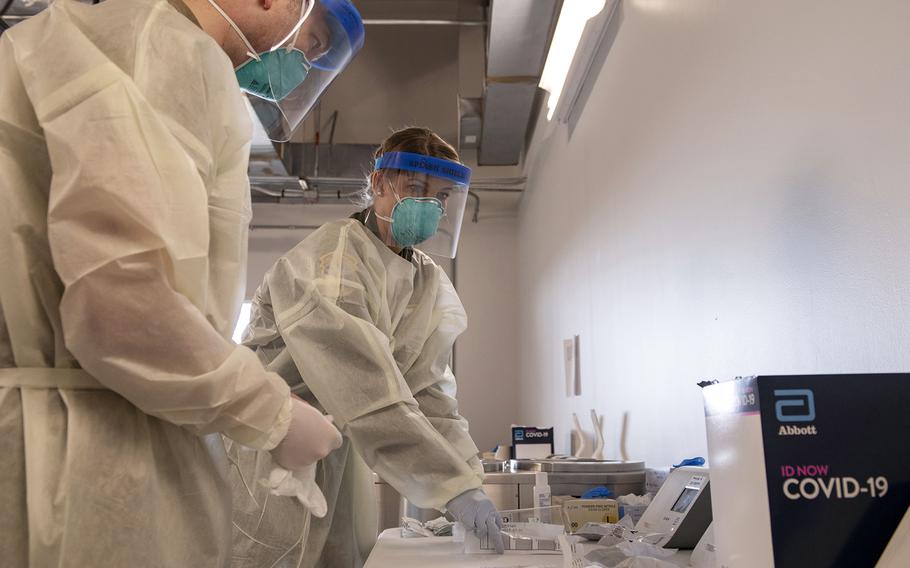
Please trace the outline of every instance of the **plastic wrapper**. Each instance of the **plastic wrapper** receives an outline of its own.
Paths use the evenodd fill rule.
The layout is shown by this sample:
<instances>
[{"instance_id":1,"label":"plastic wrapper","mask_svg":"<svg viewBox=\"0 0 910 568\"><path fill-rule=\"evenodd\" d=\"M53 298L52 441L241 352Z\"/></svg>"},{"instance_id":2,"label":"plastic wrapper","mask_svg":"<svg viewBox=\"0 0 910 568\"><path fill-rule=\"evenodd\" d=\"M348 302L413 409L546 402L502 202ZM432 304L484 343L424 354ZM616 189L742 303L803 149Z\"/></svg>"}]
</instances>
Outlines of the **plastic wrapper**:
<instances>
[{"instance_id":1,"label":"plastic wrapper","mask_svg":"<svg viewBox=\"0 0 910 568\"><path fill-rule=\"evenodd\" d=\"M555 554L560 554L559 537L565 535L565 529L561 506L499 511L503 521L501 533L505 551L535 552ZM478 535L468 530L465 535L465 553L472 554L495 552L488 535Z\"/></svg>"},{"instance_id":2,"label":"plastic wrapper","mask_svg":"<svg viewBox=\"0 0 910 568\"><path fill-rule=\"evenodd\" d=\"M677 565L660 559L649 557L634 557L632 558L628 558L619 564L618 564L613 568L677 568Z\"/></svg>"},{"instance_id":3,"label":"plastic wrapper","mask_svg":"<svg viewBox=\"0 0 910 568\"><path fill-rule=\"evenodd\" d=\"M668 558L676 554L677 549L667 549L650 543L638 541L632 542L625 541L614 546L629 557Z\"/></svg>"},{"instance_id":4,"label":"plastic wrapper","mask_svg":"<svg viewBox=\"0 0 910 568\"><path fill-rule=\"evenodd\" d=\"M591 523L585 526L573 536L562 537L560 544L563 554L565 568L661 568L667 566L676 566L664 560L676 554L678 550L662 548L656 544L663 535L635 531L630 517L625 517L620 523L614 524ZM599 537L601 539L595 544L590 541Z\"/></svg>"},{"instance_id":5,"label":"plastic wrapper","mask_svg":"<svg viewBox=\"0 0 910 568\"><path fill-rule=\"evenodd\" d=\"M587 523L574 534L587 540L602 541L601 544L608 545L616 544L624 540L634 540L635 536L634 525L630 517L626 516L620 522L615 524L609 523Z\"/></svg>"},{"instance_id":6,"label":"plastic wrapper","mask_svg":"<svg viewBox=\"0 0 910 568\"><path fill-rule=\"evenodd\" d=\"M427 537L452 536L454 523L448 520L444 517L439 517L436 519L424 522L408 517L402 517L401 522L401 536L404 538Z\"/></svg>"},{"instance_id":7,"label":"plastic wrapper","mask_svg":"<svg viewBox=\"0 0 910 568\"><path fill-rule=\"evenodd\" d=\"M277 466L273 468L267 480L259 480L263 485L269 488L272 494L279 496L293 496L316 517L321 518L325 517L327 510L326 500L315 479L316 471L316 465L314 464L295 471L290 471Z\"/></svg>"},{"instance_id":8,"label":"plastic wrapper","mask_svg":"<svg viewBox=\"0 0 910 568\"><path fill-rule=\"evenodd\" d=\"M646 468L646 492L655 495L657 494L669 475L671 468L669 467L663 467L659 468Z\"/></svg>"},{"instance_id":9,"label":"plastic wrapper","mask_svg":"<svg viewBox=\"0 0 910 568\"><path fill-rule=\"evenodd\" d=\"M621 496L616 499L622 508L621 516L629 516L635 524L638 522L651 502L653 497L650 493L642 496L631 494Z\"/></svg>"}]
</instances>

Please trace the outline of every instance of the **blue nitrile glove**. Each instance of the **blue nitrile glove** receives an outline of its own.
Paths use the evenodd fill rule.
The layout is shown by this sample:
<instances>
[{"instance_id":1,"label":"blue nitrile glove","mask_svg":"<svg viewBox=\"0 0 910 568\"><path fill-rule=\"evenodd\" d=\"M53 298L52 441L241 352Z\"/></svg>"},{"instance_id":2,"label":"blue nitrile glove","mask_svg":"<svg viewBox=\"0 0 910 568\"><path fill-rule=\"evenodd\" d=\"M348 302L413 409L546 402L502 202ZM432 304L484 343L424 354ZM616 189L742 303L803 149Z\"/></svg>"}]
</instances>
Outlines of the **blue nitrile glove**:
<instances>
[{"instance_id":1,"label":"blue nitrile glove","mask_svg":"<svg viewBox=\"0 0 910 568\"><path fill-rule=\"evenodd\" d=\"M591 489L584 493L581 497L583 499L594 499L609 498L613 493L611 490L603 486L599 486Z\"/></svg>"},{"instance_id":2,"label":"blue nitrile glove","mask_svg":"<svg viewBox=\"0 0 910 568\"><path fill-rule=\"evenodd\" d=\"M502 522L495 506L482 489L473 489L463 493L449 501L446 506L447 511L453 516L455 520L462 523L466 530L474 531L477 536L481 538L488 534L491 543L495 548L497 553L502 554L504 550L501 534Z\"/></svg>"},{"instance_id":3,"label":"blue nitrile glove","mask_svg":"<svg viewBox=\"0 0 910 568\"><path fill-rule=\"evenodd\" d=\"M671 467L675 468L690 466L703 466L706 462L704 458L699 456L697 457L685 459L678 464Z\"/></svg>"}]
</instances>

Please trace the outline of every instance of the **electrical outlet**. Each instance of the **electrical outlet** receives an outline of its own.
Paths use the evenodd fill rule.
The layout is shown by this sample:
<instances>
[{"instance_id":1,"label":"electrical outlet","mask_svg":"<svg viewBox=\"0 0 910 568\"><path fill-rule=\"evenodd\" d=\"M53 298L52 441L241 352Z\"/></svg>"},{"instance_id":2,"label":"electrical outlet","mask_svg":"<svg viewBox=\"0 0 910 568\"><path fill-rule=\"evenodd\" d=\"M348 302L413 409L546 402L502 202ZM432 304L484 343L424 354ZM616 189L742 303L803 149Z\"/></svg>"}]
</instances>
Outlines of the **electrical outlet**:
<instances>
[{"instance_id":1,"label":"electrical outlet","mask_svg":"<svg viewBox=\"0 0 910 568\"><path fill-rule=\"evenodd\" d=\"M566 398L570 398L575 396L575 368L576 370L575 357L576 351L574 339L565 339L563 342L564 362L565 376Z\"/></svg>"},{"instance_id":2,"label":"electrical outlet","mask_svg":"<svg viewBox=\"0 0 910 568\"><path fill-rule=\"evenodd\" d=\"M581 395L580 362L580 336L576 335L572 338L563 340L566 396L569 398Z\"/></svg>"},{"instance_id":3,"label":"electrical outlet","mask_svg":"<svg viewBox=\"0 0 910 568\"><path fill-rule=\"evenodd\" d=\"M575 334L574 339L574 395L577 396L581 396L581 384L580 369L581 365L580 360L581 360L580 353L580 336Z\"/></svg>"}]
</instances>

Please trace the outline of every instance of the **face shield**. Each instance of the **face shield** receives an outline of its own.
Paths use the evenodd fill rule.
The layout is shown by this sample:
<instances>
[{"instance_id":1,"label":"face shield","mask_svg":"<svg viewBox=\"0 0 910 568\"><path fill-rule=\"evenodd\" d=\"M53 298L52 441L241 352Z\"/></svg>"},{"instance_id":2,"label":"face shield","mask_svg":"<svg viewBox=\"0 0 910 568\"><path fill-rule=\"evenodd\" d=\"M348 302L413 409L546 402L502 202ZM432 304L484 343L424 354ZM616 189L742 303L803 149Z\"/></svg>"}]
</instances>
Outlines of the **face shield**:
<instances>
[{"instance_id":1,"label":"face shield","mask_svg":"<svg viewBox=\"0 0 910 568\"><path fill-rule=\"evenodd\" d=\"M383 176L382 181L398 200L389 218L383 217L390 225L390 238L395 242L389 243L402 247L414 247L428 254L454 258L456 254L468 192L471 173L470 168L454 161L405 152L390 152L381 156L374 169L392 174Z\"/></svg>"},{"instance_id":2,"label":"face shield","mask_svg":"<svg viewBox=\"0 0 910 568\"><path fill-rule=\"evenodd\" d=\"M365 33L361 17L349 0L301 0L301 16L297 23L282 40L268 51L256 53L243 33L214 1L209 1L228 21L237 32L249 51L250 59L235 69L240 88L249 95L250 102L271 140L279 142L287 141L315 104L320 96L363 46Z\"/></svg>"}]
</instances>

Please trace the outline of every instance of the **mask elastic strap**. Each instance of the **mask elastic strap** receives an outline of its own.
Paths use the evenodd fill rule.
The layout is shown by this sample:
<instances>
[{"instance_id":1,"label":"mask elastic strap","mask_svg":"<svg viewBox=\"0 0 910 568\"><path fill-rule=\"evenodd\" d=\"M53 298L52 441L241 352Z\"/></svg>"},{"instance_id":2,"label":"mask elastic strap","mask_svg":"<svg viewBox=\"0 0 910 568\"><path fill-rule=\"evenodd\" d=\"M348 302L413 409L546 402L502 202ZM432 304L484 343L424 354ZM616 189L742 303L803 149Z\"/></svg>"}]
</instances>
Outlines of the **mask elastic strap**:
<instances>
[{"instance_id":1,"label":"mask elastic strap","mask_svg":"<svg viewBox=\"0 0 910 568\"><path fill-rule=\"evenodd\" d=\"M304 22L307 20L315 6L316 0L310 0L309 4L306 0L301 0L301 16L295 27L291 30L287 36L283 39L274 47L269 51L273 51L277 49L293 38L286 48L287 51L291 51L295 48L300 31Z\"/></svg>"},{"instance_id":2,"label":"mask elastic strap","mask_svg":"<svg viewBox=\"0 0 910 568\"><path fill-rule=\"evenodd\" d=\"M394 222L392 218L383 216L376 212L374 207L373 210L377 217L390 223ZM400 197L389 183L389 189L393 194L396 198L397 202L396 205L402 201ZM383 180L386 181L388 180Z\"/></svg>"},{"instance_id":3,"label":"mask elastic strap","mask_svg":"<svg viewBox=\"0 0 910 568\"><path fill-rule=\"evenodd\" d=\"M217 3L213 0L208 0L209 2L229 24L237 34L247 48L247 55L252 58L258 61L261 60L259 55L256 52L246 37L235 23Z\"/></svg>"}]
</instances>

